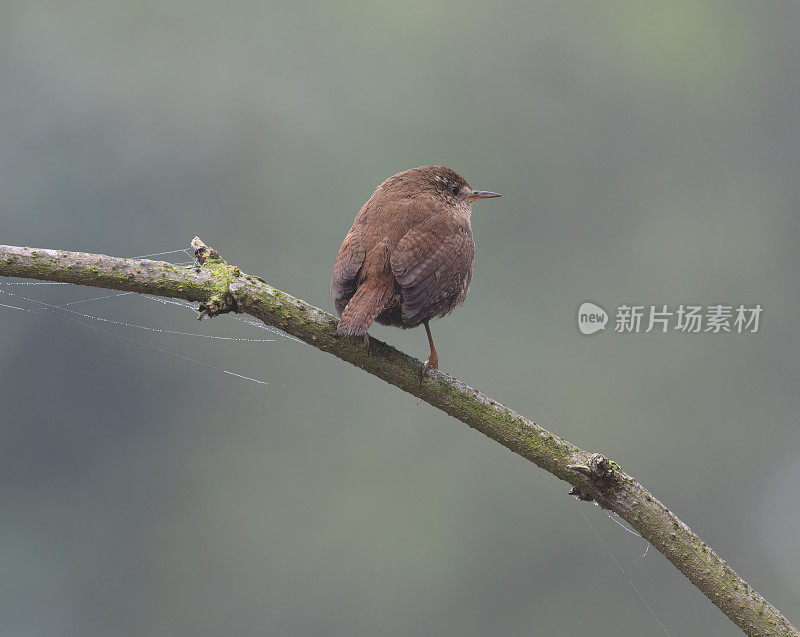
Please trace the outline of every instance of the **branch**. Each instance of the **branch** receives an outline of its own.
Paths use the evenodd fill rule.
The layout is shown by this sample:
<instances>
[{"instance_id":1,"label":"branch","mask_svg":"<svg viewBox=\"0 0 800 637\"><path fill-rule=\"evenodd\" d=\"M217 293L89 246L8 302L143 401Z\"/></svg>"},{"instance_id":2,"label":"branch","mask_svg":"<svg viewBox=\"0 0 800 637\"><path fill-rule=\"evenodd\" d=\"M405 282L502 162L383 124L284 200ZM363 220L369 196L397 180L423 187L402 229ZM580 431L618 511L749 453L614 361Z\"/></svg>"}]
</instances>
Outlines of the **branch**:
<instances>
[{"instance_id":1,"label":"branch","mask_svg":"<svg viewBox=\"0 0 800 637\"><path fill-rule=\"evenodd\" d=\"M620 467L600 454L592 454L573 445L458 380L436 369L423 376L421 362L372 337L367 348L362 339L337 337L335 317L227 264L197 237L192 243L200 266L184 268L163 262L117 258L101 255L0 245L0 276L32 278L178 298L200 303L198 319L228 312L247 313L349 363L367 371L447 413L573 486L571 494L585 500L593 500L622 517L749 636L800 636L800 632L712 550L694 532Z\"/></svg>"}]
</instances>

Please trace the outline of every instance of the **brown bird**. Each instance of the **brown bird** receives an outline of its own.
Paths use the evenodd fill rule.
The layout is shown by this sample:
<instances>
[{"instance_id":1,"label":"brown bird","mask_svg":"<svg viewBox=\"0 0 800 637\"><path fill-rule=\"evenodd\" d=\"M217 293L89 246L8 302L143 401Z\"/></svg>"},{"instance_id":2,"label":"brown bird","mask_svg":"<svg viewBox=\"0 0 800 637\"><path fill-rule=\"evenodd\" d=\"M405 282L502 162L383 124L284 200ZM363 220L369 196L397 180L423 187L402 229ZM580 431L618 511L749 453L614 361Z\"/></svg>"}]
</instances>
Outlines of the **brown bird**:
<instances>
[{"instance_id":1,"label":"brown bird","mask_svg":"<svg viewBox=\"0 0 800 637\"><path fill-rule=\"evenodd\" d=\"M406 329L424 324L431 349L424 370L438 368L438 358L429 327L429 320L447 315L464 301L472 276L474 245L470 219L472 203L477 199L499 197L498 193L473 190L461 176L445 166L422 166L396 174L382 183L359 211L338 252L331 280L331 296L340 318L337 329L339 335L368 337L367 331L373 321Z\"/></svg>"}]
</instances>

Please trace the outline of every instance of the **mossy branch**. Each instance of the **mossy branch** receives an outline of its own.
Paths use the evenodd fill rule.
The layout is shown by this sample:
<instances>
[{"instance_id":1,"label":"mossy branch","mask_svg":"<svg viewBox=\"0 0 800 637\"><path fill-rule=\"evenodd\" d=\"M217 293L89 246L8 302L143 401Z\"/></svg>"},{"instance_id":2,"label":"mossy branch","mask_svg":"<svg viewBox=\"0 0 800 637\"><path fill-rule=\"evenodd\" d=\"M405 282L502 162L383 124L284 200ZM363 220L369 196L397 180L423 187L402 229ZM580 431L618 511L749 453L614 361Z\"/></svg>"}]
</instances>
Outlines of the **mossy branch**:
<instances>
[{"instance_id":1,"label":"mossy branch","mask_svg":"<svg viewBox=\"0 0 800 637\"><path fill-rule=\"evenodd\" d=\"M592 499L622 517L748 635L755 636L800 636L798 630L715 553L695 533L621 468L601 455L586 452L443 372L434 370L421 378L422 362L372 337L368 349L363 340L337 337L335 317L228 264L196 237L192 244L200 266L185 268L164 262L118 258L103 255L0 245L0 276L30 278L173 297L199 303L200 318L232 311L251 315L384 380L446 412L573 486L572 494L582 499Z\"/></svg>"}]
</instances>

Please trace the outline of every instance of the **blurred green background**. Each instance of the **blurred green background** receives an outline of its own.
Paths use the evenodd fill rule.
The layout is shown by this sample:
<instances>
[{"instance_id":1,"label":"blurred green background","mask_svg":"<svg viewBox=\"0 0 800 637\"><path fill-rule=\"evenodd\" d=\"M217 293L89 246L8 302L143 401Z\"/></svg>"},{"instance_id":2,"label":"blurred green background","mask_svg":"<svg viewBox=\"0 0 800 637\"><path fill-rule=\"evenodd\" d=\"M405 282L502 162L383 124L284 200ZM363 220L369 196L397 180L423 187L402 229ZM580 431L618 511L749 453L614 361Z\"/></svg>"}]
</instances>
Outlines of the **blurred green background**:
<instances>
[{"instance_id":1,"label":"blurred green background","mask_svg":"<svg viewBox=\"0 0 800 637\"><path fill-rule=\"evenodd\" d=\"M462 173L474 187L501 191L504 198L474 205L475 274L466 306L433 326L442 368L586 449L604 451L645 484L796 624L800 619L798 329L800 105L800 4L789 2L206 2L12 2L0 6L0 243L133 256L182 249L196 233L235 264L326 310L332 261L357 209L387 175L422 164L443 163ZM286 338L252 344L161 334L81 318L93 328L0 306L1 611L7 635L344 635L663 635L631 581L672 635L736 635L740 632L666 561L598 508L567 496L568 486L442 413L334 358ZM575 308L589 298L612 311L620 304L760 304L765 308L759 334L578 334ZM257 339L275 336L227 317L197 324L189 311L130 295L69 306L84 313L154 328ZM107 293L67 286L7 286L0 303L37 308L19 295L61 305ZM372 334L424 359L425 331L375 327ZM581 515L582 510L624 569L621 573ZM223 374L220 369L267 381L267 386ZM191 362L115 335L199 361Z\"/></svg>"}]
</instances>

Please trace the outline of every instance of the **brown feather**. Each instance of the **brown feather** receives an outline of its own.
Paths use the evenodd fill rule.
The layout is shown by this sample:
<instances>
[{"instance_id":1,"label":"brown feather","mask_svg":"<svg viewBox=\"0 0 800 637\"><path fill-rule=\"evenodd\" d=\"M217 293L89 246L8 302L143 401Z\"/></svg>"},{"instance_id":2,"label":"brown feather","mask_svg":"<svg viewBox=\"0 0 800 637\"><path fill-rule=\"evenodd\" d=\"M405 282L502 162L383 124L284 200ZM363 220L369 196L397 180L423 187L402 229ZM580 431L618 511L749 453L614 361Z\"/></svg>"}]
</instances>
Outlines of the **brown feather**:
<instances>
[{"instance_id":1,"label":"brown feather","mask_svg":"<svg viewBox=\"0 0 800 637\"><path fill-rule=\"evenodd\" d=\"M331 283L331 297L341 318L337 330L340 335L364 335L372 322L409 328L447 314L464 301L471 279L474 254L474 245L470 221L471 206L474 199L491 193L476 192L455 172L443 166L426 166L399 173L383 182L359 211L341 246L334 265Z\"/></svg>"},{"instance_id":2,"label":"brown feather","mask_svg":"<svg viewBox=\"0 0 800 637\"><path fill-rule=\"evenodd\" d=\"M365 251L359 237L359 233L353 228L346 236L339 250L334 266L330 289L330 294L338 313L341 314L356 290L356 278L365 258Z\"/></svg>"},{"instance_id":3,"label":"brown feather","mask_svg":"<svg viewBox=\"0 0 800 637\"><path fill-rule=\"evenodd\" d=\"M394 283L385 278L383 280L373 279L360 286L342 313L337 329L338 334L346 336L356 336L365 334L376 317L384 308L387 300L393 292Z\"/></svg>"},{"instance_id":4,"label":"brown feather","mask_svg":"<svg viewBox=\"0 0 800 637\"><path fill-rule=\"evenodd\" d=\"M392 271L401 288L403 322L409 326L419 325L423 320L444 316L461 304L465 298L471 280L474 251L474 243L469 225L459 226L433 219L420 230L412 230L404 236L393 253L390 260Z\"/></svg>"}]
</instances>

